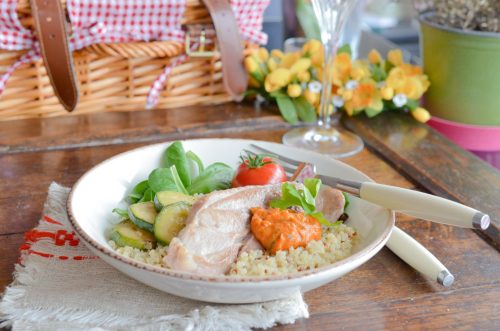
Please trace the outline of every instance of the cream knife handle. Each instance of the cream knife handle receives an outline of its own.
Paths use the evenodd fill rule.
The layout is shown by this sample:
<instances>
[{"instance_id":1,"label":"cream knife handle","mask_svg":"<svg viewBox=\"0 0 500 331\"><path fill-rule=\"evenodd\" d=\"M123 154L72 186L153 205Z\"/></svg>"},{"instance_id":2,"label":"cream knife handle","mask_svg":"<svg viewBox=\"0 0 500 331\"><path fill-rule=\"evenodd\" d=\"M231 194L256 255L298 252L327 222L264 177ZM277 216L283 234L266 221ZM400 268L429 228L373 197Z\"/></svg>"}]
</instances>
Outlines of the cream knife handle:
<instances>
[{"instance_id":1,"label":"cream knife handle","mask_svg":"<svg viewBox=\"0 0 500 331\"><path fill-rule=\"evenodd\" d=\"M387 208L394 210L419 218L435 222L468 228L476 228L484 230L488 228L490 221L489 216L479 211L456 202L432 195L412 190L370 182L363 182L359 190L359 196L363 199Z\"/></svg>"},{"instance_id":2,"label":"cream knife handle","mask_svg":"<svg viewBox=\"0 0 500 331\"><path fill-rule=\"evenodd\" d=\"M454 277L448 270L436 257L417 241L402 230L396 227L394 227L391 235L386 245L390 250L408 264L421 273L435 280L442 285L449 286L453 283Z\"/></svg>"}]
</instances>

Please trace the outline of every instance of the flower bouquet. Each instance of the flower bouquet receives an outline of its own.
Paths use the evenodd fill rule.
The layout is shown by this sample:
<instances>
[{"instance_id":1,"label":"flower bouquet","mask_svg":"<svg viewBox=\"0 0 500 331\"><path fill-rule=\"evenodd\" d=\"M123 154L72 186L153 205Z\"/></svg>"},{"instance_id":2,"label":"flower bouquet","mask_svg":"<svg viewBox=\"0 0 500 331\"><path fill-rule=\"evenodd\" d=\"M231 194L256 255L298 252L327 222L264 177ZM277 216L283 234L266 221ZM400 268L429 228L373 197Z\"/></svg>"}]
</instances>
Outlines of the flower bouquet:
<instances>
[{"instance_id":1,"label":"flower bouquet","mask_svg":"<svg viewBox=\"0 0 500 331\"><path fill-rule=\"evenodd\" d=\"M401 49L391 50L385 60L375 49L370 52L367 59L352 60L349 46L340 47L334 63L332 93L334 97L331 110L335 107L351 116L364 113L370 118L384 111L401 111L410 112L415 119L425 123L430 117L429 113L419 105L419 100L428 88L430 84L420 67L404 62ZM322 86L320 79L322 75L324 62L322 45L319 41L312 39L303 45L301 50L284 54L279 50L268 51L263 48L253 49L245 59L245 67L249 75L249 89L246 95L257 95L269 101L275 100L284 119L293 125L299 121L312 122L316 120L319 107Z\"/></svg>"}]
</instances>

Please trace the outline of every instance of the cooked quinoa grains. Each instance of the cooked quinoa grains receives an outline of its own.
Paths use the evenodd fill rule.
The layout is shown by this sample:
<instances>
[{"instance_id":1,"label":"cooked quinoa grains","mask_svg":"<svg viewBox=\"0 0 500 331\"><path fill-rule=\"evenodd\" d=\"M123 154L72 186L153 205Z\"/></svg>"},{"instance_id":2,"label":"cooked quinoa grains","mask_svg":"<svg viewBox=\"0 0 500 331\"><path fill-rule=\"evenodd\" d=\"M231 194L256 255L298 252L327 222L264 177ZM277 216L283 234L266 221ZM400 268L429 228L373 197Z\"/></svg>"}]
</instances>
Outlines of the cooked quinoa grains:
<instances>
[{"instance_id":1,"label":"cooked quinoa grains","mask_svg":"<svg viewBox=\"0 0 500 331\"><path fill-rule=\"evenodd\" d=\"M323 227L322 236L321 240L315 241L310 241L305 248L292 248L287 251L279 251L274 255L269 255L261 250L256 250L239 254L238 258L231 266L228 275L235 276L257 276L282 275L322 267L328 265L345 258L350 255L356 238L356 233L353 228L343 224L335 227ZM155 266L165 267L162 263L163 257L167 255L168 246L158 246L157 248L146 251L141 250L131 247L117 247L114 241L110 240L109 244L116 252L126 257Z\"/></svg>"},{"instance_id":2,"label":"cooked quinoa grains","mask_svg":"<svg viewBox=\"0 0 500 331\"><path fill-rule=\"evenodd\" d=\"M321 240L309 242L305 248L292 248L287 251L279 251L273 256L267 255L263 251L259 250L241 253L232 265L228 274L235 276L255 276L282 275L305 270L322 267L333 263L350 255L356 236L356 231L351 227L343 224L336 227L324 227Z\"/></svg>"}]
</instances>

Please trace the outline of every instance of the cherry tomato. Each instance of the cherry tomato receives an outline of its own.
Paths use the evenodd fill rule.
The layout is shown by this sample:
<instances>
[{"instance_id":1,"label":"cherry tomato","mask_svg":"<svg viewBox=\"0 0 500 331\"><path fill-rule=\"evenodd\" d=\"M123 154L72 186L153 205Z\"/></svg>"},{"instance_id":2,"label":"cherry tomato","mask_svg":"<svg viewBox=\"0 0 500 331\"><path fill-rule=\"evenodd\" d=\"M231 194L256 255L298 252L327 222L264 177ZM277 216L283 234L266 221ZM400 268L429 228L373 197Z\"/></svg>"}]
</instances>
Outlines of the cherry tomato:
<instances>
[{"instance_id":1,"label":"cherry tomato","mask_svg":"<svg viewBox=\"0 0 500 331\"><path fill-rule=\"evenodd\" d=\"M280 183L287 181L287 178L283 166L275 162L272 158L259 155L247 155L246 157L242 157L242 161L232 182L232 187L237 187L253 185L264 185Z\"/></svg>"}]
</instances>

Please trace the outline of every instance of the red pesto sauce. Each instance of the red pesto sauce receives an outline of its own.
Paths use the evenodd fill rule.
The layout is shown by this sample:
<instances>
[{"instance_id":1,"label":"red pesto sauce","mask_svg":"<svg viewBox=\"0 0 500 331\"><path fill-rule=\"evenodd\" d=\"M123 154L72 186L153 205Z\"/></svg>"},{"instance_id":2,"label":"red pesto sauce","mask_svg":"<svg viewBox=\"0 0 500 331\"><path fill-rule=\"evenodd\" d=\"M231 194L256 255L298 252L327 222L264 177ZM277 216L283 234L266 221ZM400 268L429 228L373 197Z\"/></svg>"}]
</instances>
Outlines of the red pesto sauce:
<instances>
[{"instance_id":1,"label":"red pesto sauce","mask_svg":"<svg viewBox=\"0 0 500 331\"><path fill-rule=\"evenodd\" d=\"M261 245L270 253L274 255L277 251L284 250L288 250L292 247L304 247L312 240L321 240L321 224L314 218L303 213L288 209L284 210L276 208L272 208L266 209L257 207L251 209L252 215L250 227L252 232Z\"/></svg>"}]
</instances>

